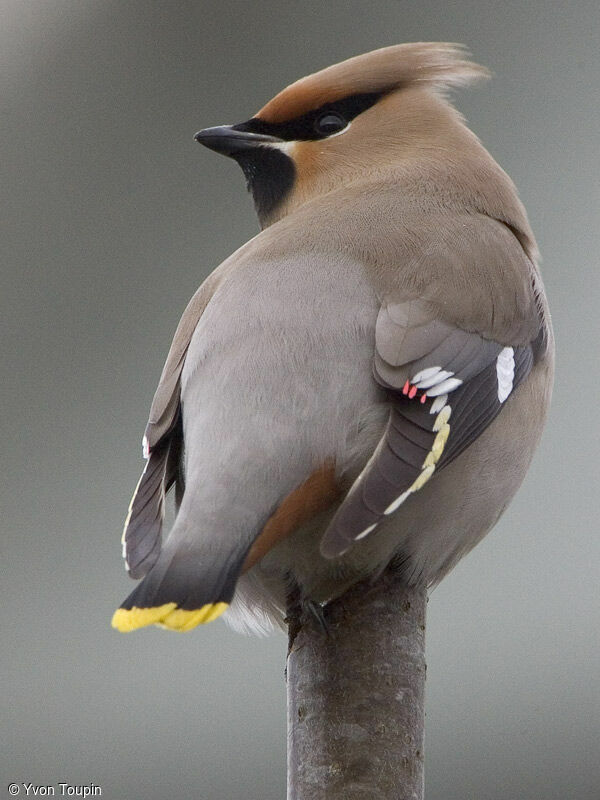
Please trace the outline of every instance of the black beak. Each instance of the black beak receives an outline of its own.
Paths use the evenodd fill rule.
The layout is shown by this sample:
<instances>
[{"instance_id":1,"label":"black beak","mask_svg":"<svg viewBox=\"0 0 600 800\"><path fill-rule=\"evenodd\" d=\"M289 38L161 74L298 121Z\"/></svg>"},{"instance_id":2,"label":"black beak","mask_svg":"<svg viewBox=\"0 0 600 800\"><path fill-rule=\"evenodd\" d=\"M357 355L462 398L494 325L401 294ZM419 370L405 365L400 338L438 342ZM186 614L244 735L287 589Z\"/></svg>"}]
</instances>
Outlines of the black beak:
<instances>
[{"instance_id":1,"label":"black beak","mask_svg":"<svg viewBox=\"0 0 600 800\"><path fill-rule=\"evenodd\" d=\"M214 151L231 157L235 157L245 152L274 143L280 143L284 140L272 136L236 130L231 126L218 126L200 130L193 139Z\"/></svg>"}]
</instances>

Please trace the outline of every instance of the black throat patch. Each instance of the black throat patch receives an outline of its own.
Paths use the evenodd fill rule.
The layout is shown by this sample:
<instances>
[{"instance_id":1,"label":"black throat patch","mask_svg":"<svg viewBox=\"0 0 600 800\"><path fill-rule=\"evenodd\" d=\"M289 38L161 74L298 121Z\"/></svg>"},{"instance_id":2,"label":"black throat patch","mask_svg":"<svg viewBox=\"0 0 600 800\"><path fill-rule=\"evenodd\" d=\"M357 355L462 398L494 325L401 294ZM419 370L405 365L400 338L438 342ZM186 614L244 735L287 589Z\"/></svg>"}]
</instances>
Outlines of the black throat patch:
<instances>
[{"instance_id":1,"label":"black throat patch","mask_svg":"<svg viewBox=\"0 0 600 800\"><path fill-rule=\"evenodd\" d=\"M294 185L296 170L293 160L275 147L264 146L242 152L235 157L243 171L246 178L248 190L252 194L257 214L262 224L283 201Z\"/></svg>"}]
</instances>

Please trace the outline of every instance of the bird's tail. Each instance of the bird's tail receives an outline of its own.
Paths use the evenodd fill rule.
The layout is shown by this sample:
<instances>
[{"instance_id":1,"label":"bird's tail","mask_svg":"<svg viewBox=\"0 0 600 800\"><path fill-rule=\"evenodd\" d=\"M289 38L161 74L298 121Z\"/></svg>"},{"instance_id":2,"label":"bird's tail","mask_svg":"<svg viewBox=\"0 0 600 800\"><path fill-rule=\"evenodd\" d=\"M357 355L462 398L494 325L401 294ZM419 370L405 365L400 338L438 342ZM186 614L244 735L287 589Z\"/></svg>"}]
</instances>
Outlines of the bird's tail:
<instances>
[{"instance_id":1,"label":"bird's tail","mask_svg":"<svg viewBox=\"0 0 600 800\"><path fill-rule=\"evenodd\" d=\"M153 624L176 631L188 631L200 624L212 621L220 616L227 608L234 594L235 586L245 559L247 548L239 549L229 554L221 553L219 558L209 557L197 549L181 544L176 549L167 543L153 567L115 613L112 620L112 626L123 633Z\"/></svg>"}]
</instances>

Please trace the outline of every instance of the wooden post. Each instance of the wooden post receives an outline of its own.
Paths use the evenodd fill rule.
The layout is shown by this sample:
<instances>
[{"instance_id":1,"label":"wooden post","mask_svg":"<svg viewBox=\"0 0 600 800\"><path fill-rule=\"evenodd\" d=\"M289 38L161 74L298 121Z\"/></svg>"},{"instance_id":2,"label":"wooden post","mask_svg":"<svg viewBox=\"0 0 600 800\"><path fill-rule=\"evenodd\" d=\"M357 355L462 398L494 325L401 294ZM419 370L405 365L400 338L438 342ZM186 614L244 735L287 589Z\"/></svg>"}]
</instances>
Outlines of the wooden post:
<instances>
[{"instance_id":1,"label":"wooden post","mask_svg":"<svg viewBox=\"0 0 600 800\"><path fill-rule=\"evenodd\" d=\"M388 570L373 584L363 581L324 609L328 633L308 608L291 603L288 616L290 645L287 662L288 726L288 800L423 800L424 687L426 670L424 653L427 592L425 587L407 587L392 570Z\"/></svg>"}]
</instances>

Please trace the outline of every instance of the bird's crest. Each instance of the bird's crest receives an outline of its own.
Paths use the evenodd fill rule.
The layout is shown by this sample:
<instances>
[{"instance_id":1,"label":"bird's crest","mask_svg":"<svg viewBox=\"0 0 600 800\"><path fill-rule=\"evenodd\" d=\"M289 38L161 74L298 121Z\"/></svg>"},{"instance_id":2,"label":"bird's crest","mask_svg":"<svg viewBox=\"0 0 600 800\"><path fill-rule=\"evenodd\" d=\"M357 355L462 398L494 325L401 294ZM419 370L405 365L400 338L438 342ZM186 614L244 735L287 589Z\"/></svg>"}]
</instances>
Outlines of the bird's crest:
<instances>
[{"instance_id":1,"label":"bird's crest","mask_svg":"<svg viewBox=\"0 0 600 800\"><path fill-rule=\"evenodd\" d=\"M354 57L298 80L280 92L261 109L256 116L266 122L277 123L297 117L328 102L335 101L354 94L391 92L403 87L422 84L439 89L465 85L490 76L487 69L469 60L467 50L462 45L447 43L408 43L383 48Z\"/></svg>"}]
</instances>

